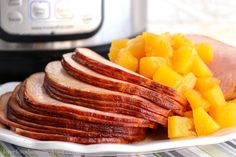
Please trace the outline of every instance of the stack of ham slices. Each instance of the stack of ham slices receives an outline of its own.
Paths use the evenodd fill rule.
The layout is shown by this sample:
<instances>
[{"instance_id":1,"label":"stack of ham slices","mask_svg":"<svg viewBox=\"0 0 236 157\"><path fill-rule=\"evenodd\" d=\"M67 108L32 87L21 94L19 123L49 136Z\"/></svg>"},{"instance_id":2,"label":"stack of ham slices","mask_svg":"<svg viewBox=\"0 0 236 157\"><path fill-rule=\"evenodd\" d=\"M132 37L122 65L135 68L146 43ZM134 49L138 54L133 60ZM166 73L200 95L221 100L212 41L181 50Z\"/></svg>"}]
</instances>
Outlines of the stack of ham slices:
<instances>
[{"instance_id":1,"label":"stack of ham slices","mask_svg":"<svg viewBox=\"0 0 236 157\"><path fill-rule=\"evenodd\" d=\"M167 122L168 116L175 114L182 115L186 109L187 103L185 98L172 89L157 83L151 80L108 61L89 49L81 48L72 53L64 54L61 61L50 62L45 68L45 72L33 74L14 89L13 93L7 93L1 97L0 108L0 121L4 124L8 126L18 134L40 140L51 140L64 141L87 144L100 143L128 143L142 140L146 137L145 132L147 128L156 129L158 125L167 126Z\"/></svg>"}]
</instances>

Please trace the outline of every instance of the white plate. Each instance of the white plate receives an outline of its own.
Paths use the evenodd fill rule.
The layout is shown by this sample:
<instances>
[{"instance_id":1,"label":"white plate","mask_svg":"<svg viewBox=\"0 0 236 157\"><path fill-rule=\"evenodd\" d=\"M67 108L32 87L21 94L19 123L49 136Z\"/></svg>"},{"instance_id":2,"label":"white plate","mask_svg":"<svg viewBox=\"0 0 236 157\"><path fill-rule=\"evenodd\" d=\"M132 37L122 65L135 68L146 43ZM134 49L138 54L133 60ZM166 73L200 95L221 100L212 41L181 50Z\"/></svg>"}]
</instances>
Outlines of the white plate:
<instances>
[{"instance_id":1,"label":"white plate","mask_svg":"<svg viewBox=\"0 0 236 157\"><path fill-rule=\"evenodd\" d=\"M223 129L219 131L213 135L205 137L190 138L186 139L172 140L148 140L134 144L94 144L90 145L76 144L67 142L51 141L42 141L36 140L15 134L15 133L9 130L4 128L0 128L0 140L13 144L24 147L28 148L46 150L59 150L80 153L131 153L150 152L159 151L167 149L175 149L189 146L200 145L214 144L224 142L229 140L236 139L236 128ZM0 95L6 92L14 90L12 89L19 83L15 82L10 82L0 86Z\"/></svg>"}]
</instances>

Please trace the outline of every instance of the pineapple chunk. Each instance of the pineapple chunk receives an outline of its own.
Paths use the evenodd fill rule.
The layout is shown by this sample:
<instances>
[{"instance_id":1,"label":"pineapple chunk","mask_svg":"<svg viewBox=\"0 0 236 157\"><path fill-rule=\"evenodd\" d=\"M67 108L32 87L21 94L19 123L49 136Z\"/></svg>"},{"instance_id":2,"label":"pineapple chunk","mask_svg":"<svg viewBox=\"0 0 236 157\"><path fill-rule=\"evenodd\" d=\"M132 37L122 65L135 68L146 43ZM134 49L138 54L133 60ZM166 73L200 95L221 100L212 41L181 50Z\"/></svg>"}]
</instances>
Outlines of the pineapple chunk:
<instances>
[{"instance_id":1,"label":"pineapple chunk","mask_svg":"<svg viewBox=\"0 0 236 157\"><path fill-rule=\"evenodd\" d=\"M208 113L202 108L198 108L193 110L193 118L195 126L196 131L198 136L203 136L208 135L215 132L216 131L220 129L220 127L210 115L208 115Z\"/></svg>"},{"instance_id":2,"label":"pineapple chunk","mask_svg":"<svg viewBox=\"0 0 236 157\"><path fill-rule=\"evenodd\" d=\"M175 51L174 51L172 59L172 63L174 70L178 72L178 73L185 74L189 72L190 72L191 67L193 63L193 61L197 53L195 49L195 48L188 46L181 46L180 48Z\"/></svg>"},{"instance_id":3,"label":"pineapple chunk","mask_svg":"<svg viewBox=\"0 0 236 157\"><path fill-rule=\"evenodd\" d=\"M210 114L221 127L224 128L235 126L236 126L236 103L227 103L227 104L223 106L219 106L211 108L210 110Z\"/></svg>"},{"instance_id":4,"label":"pineapple chunk","mask_svg":"<svg viewBox=\"0 0 236 157\"><path fill-rule=\"evenodd\" d=\"M145 56L144 47L144 43L143 38L140 34L140 36L135 37L137 38L132 39L128 42L127 47L128 51L130 51L134 57L137 57L135 58L139 59Z\"/></svg>"},{"instance_id":5,"label":"pineapple chunk","mask_svg":"<svg viewBox=\"0 0 236 157\"><path fill-rule=\"evenodd\" d=\"M139 73L144 76L150 78L152 78L157 69L161 66L167 65L166 59L165 59L161 57L144 57L140 59L139 69Z\"/></svg>"},{"instance_id":6,"label":"pineapple chunk","mask_svg":"<svg viewBox=\"0 0 236 157\"><path fill-rule=\"evenodd\" d=\"M193 89L190 89L186 90L184 94L190 104L192 109L203 108L207 111L209 110L209 106L210 107L208 102L202 97L200 93Z\"/></svg>"},{"instance_id":7,"label":"pineapple chunk","mask_svg":"<svg viewBox=\"0 0 236 157\"><path fill-rule=\"evenodd\" d=\"M226 101L225 101L223 93L220 87L218 86L220 85L214 85L214 86L207 90L202 93L204 98L208 101L209 101L212 106L222 106L226 104Z\"/></svg>"},{"instance_id":8,"label":"pineapple chunk","mask_svg":"<svg viewBox=\"0 0 236 157\"><path fill-rule=\"evenodd\" d=\"M172 45L175 50L182 46L193 46L193 43L189 40L182 34L178 33L174 34L172 36Z\"/></svg>"},{"instance_id":9,"label":"pineapple chunk","mask_svg":"<svg viewBox=\"0 0 236 157\"><path fill-rule=\"evenodd\" d=\"M183 77L181 84L178 86L177 91L181 93L183 93L188 89L193 89L196 83L197 79L194 74L190 72L191 73L189 73Z\"/></svg>"},{"instance_id":10,"label":"pineapple chunk","mask_svg":"<svg viewBox=\"0 0 236 157\"><path fill-rule=\"evenodd\" d=\"M118 40L114 40L112 41L110 51L108 55L109 59L113 62L115 61L118 55L118 54L122 48L126 47L127 44L129 40L127 39L120 39Z\"/></svg>"},{"instance_id":11,"label":"pineapple chunk","mask_svg":"<svg viewBox=\"0 0 236 157\"><path fill-rule=\"evenodd\" d=\"M130 52L125 49L122 49L119 53L116 60L115 59L115 63L119 65L135 72L137 71L138 65L138 59L133 56Z\"/></svg>"},{"instance_id":12,"label":"pineapple chunk","mask_svg":"<svg viewBox=\"0 0 236 157\"><path fill-rule=\"evenodd\" d=\"M193 119L188 118L184 117L176 116L172 116L168 118L168 137L171 138L176 138L189 137L196 136L196 131L195 133L194 128Z\"/></svg>"},{"instance_id":13,"label":"pineapple chunk","mask_svg":"<svg viewBox=\"0 0 236 157\"><path fill-rule=\"evenodd\" d=\"M195 89L196 89L201 92L203 92L208 89L209 89L215 85L219 85L220 84L220 80L214 77L208 77L204 78L198 78L196 84Z\"/></svg>"},{"instance_id":14,"label":"pineapple chunk","mask_svg":"<svg viewBox=\"0 0 236 157\"><path fill-rule=\"evenodd\" d=\"M176 72L170 68L166 66L162 66L158 68L153 77L153 80L159 83L175 89L178 87L182 80L183 79L181 75L180 75Z\"/></svg>"},{"instance_id":15,"label":"pineapple chunk","mask_svg":"<svg viewBox=\"0 0 236 157\"><path fill-rule=\"evenodd\" d=\"M146 56L157 56L167 58L172 56L173 51L170 43L169 43L164 39L161 36L146 32L144 33L143 34L145 48Z\"/></svg>"},{"instance_id":16,"label":"pineapple chunk","mask_svg":"<svg viewBox=\"0 0 236 157\"><path fill-rule=\"evenodd\" d=\"M213 59L213 46L212 48L211 44L207 43L200 43L196 45L196 48L198 53L201 58L206 64L212 61Z\"/></svg>"},{"instance_id":17,"label":"pineapple chunk","mask_svg":"<svg viewBox=\"0 0 236 157\"><path fill-rule=\"evenodd\" d=\"M192 68L191 68L193 73L198 77L209 77L213 76L212 72L211 72L205 63L204 63L200 57L195 57L193 63Z\"/></svg>"}]
</instances>

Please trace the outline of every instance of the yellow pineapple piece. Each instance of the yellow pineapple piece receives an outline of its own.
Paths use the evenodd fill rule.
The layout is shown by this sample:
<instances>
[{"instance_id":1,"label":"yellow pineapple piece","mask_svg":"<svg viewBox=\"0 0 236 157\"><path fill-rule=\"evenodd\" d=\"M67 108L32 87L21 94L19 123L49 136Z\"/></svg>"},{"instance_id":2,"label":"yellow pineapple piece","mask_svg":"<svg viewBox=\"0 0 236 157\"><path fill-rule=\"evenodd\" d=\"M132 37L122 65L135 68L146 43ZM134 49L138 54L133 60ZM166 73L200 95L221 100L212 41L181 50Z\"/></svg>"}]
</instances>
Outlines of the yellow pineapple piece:
<instances>
[{"instance_id":1,"label":"yellow pineapple piece","mask_svg":"<svg viewBox=\"0 0 236 157\"><path fill-rule=\"evenodd\" d=\"M195 49L195 48L188 46L181 46L180 48L175 51L174 51L172 59L172 63L174 70L178 72L178 73L185 74L189 72L190 72L192 64L194 59L197 54L196 50Z\"/></svg>"},{"instance_id":2,"label":"yellow pineapple piece","mask_svg":"<svg viewBox=\"0 0 236 157\"><path fill-rule=\"evenodd\" d=\"M173 51L171 45L171 44L161 37L161 36L146 32L144 32L143 35L145 48L146 56L157 56L167 58L172 56Z\"/></svg>"},{"instance_id":3,"label":"yellow pineapple piece","mask_svg":"<svg viewBox=\"0 0 236 157\"><path fill-rule=\"evenodd\" d=\"M133 56L130 52L125 49L122 49L119 53L116 60L115 59L115 63L119 65L135 72L137 71L139 61L138 60L138 59Z\"/></svg>"},{"instance_id":4,"label":"yellow pineapple piece","mask_svg":"<svg viewBox=\"0 0 236 157\"><path fill-rule=\"evenodd\" d=\"M214 86L206 90L202 93L203 97L213 106L222 106L226 104L226 101L225 101L223 93L219 85L214 85Z\"/></svg>"},{"instance_id":5,"label":"yellow pineapple piece","mask_svg":"<svg viewBox=\"0 0 236 157\"><path fill-rule=\"evenodd\" d=\"M196 131L195 133L194 128L193 119L188 118L184 117L176 116L170 116L172 117L168 117L168 137L171 138L176 138L189 137L196 136Z\"/></svg>"},{"instance_id":6,"label":"yellow pineapple piece","mask_svg":"<svg viewBox=\"0 0 236 157\"><path fill-rule=\"evenodd\" d=\"M142 36L141 35L137 36L137 37L130 40L127 45L127 50L131 52L133 56L137 58L138 59L139 59L145 56L144 47L144 41Z\"/></svg>"},{"instance_id":7,"label":"yellow pineapple piece","mask_svg":"<svg viewBox=\"0 0 236 157\"><path fill-rule=\"evenodd\" d=\"M196 45L196 48L198 53L201 58L206 64L212 61L213 59L213 48L211 44L209 43L200 43Z\"/></svg>"},{"instance_id":8,"label":"yellow pineapple piece","mask_svg":"<svg viewBox=\"0 0 236 157\"><path fill-rule=\"evenodd\" d=\"M205 136L215 132L216 131L220 129L220 127L212 117L202 108L198 108L193 110L193 118L196 131L198 136Z\"/></svg>"},{"instance_id":9,"label":"yellow pineapple piece","mask_svg":"<svg viewBox=\"0 0 236 157\"><path fill-rule=\"evenodd\" d=\"M211 108L209 113L221 127L224 128L236 126L236 103L234 103L230 102L232 103L227 103L227 104L223 106L219 106L213 107Z\"/></svg>"},{"instance_id":10,"label":"yellow pineapple piece","mask_svg":"<svg viewBox=\"0 0 236 157\"><path fill-rule=\"evenodd\" d=\"M199 92L193 89L190 89L186 90L184 94L190 104L190 105L192 109L203 108L207 111L208 111L210 106L208 102L203 98Z\"/></svg>"},{"instance_id":11,"label":"yellow pineapple piece","mask_svg":"<svg viewBox=\"0 0 236 157\"><path fill-rule=\"evenodd\" d=\"M144 57L140 59L139 69L139 73L144 76L150 78L152 78L157 69L161 66L163 66L167 64L166 59L165 59L161 57Z\"/></svg>"},{"instance_id":12,"label":"yellow pineapple piece","mask_svg":"<svg viewBox=\"0 0 236 157\"><path fill-rule=\"evenodd\" d=\"M129 40L127 39L121 39L117 40L113 40L111 44L110 50L108 56L110 61L114 62L116 59L118 54L122 48L126 47L127 44Z\"/></svg>"},{"instance_id":13,"label":"yellow pineapple piece","mask_svg":"<svg viewBox=\"0 0 236 157\"><path fill-rule=\"evenodd\" d=\"M182 76L167 66L163 66L159 67L153 76L153 80L159 83L175 89L178 87L182 80Z\"/></svg>"},{"instance_id":14,"label":"yellow pineapple piece","mask_svg":"<svg viewBox=\"0 0 236 157\"><path fill-rule=\"evenodd\" d=\"M193 46L193 43L189 40L182 34L178 33L174 34L172 36L172 45L175 50L182 46Z\"/></svg>"},{"instance_id":15,"label":"yellow pineapple piece","mask_svg":"<svg viewBox=\"0 0 236 157\"><path fill-rule=\"evenodd\" d=\"M212 72L210 70L207 66L202 60L200 57L195 57L193 62L191 70L195 75L195 76L200 77L209 77L213 76Z\"/></svg>"},{"instance_id":16,"label":"yellow pineapple piece","mask_svg":"<svg viewBox=\"0 0 236 157\"><path fill-rule=\"evenodd\" d=\"M209 89L215 85L219 85L220 84L220 80L214 77L208 77L204 78L198 78L196 84L195 89L196 89L201 92L203 92L208 89Z\"/></svg>"},{"instance_id":17,"label":"yellow pineapple piece","mask_svg":"<svg viewBox=\"0 0 236 157\"><path fill-rule=\"evenodd\" d=\"M192 73L191 72L189 73L183 77L182 81L178 87L177 86L177 91L181 93L183 93L188 89L193 89L195 86L197 80L196 76Z\"/></svg>"}]
</instances>

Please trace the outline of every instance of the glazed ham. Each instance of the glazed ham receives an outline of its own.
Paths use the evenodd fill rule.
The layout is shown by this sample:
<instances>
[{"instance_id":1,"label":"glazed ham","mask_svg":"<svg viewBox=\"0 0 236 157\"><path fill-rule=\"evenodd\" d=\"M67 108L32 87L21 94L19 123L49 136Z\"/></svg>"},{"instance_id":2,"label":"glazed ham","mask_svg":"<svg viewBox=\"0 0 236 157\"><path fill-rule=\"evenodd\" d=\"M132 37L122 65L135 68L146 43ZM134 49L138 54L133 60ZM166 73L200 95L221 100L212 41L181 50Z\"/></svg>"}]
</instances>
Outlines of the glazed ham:
<instances>
[{"instance_id":1,"label":"glazed ham","mask_svg":"<svg viewBox=\"0 0 236 157\"><path fill-rule=\"evenodd\" d=\"M96 110L91 109L76 105L61 102L51 98L45 91L43 87L44 74L42 73L37 73L28 78L25 83L25 93L24 98L25 96L25 101L31 104L44 109L47 110L55 110L50 112L54 113L53 112L64 114L71 118L79 120L81 120L106 124L114 124L122 126L143 127L152 127L153 125L149 121L142 119L113 113L113 114Z\"/></svg>"},{"instance_id":2,"label":"glazed ham","mask_svg":"<svg viewBox=\"0 0 236 157\"><path fill-rule=\"evenodd\" d=\"M214 57L212 62L208 65L211 70L214 74L214 76L221 80L221 84L220 85L223 91L226 100L230 100L236 98L236 48L212 38L200 35L188 35L187 37L195 43L204 42L202 41L211 43L214 48Z\"/></svg>"},{"instance_id":3,"label":"glazed ham","mask_svg":"<svg viewBox=\"0 0 236 157\"><path fill-rule=\"evenodd\" d=\"M91 69L103 75L121 80L139 85L155 91L158 92L164 93L168 95L171 95L171 98L176 100L183 104L186 104L187 102L185 98L174 90L166 86L160 84L152 80L134 72L124 68L123 67L109 61L104 58L93 51L89 49L83 48L78 48L75 53L72 57L73 59L82 65Z\"/></svg>"},{"instance_id":4,"label":"glazed ham","mask_svg":"<svg viewBox=\"0 0 236 157\"><path fill-rule=\"evenodd\" d=\"M63 55L62 61L55 61L48 64L45 68L45 72L33 74L16 87L14 91L1 96L0 103L0 121L16 133L21 135L40 140L53 140L87 144L104 143L129 143L143 140L146 136L146 129L157 129L159 125L166 127L167 123L168 117L172 115L183 115L188 105L186 100L183 96L172 89L157 83L149 79L114 64L106 60L91 50L85 49L77 49L76 52L70 53Z\"/></svg>"},{"instance_id":5,"label":"glazed ham","mask_svg":"<svg viewBox=\"0 0 236 157\"><path fill-rule=\"evenodd\" d=\"M136 106L142 108L146 110L149 110L150 113L154 112L152 117L157 117L153 120L156 122L162 124L166 126L167 122L166 116L167 118L169 114L170 116L170 111L167 110L149 101L137 96L133 95L134 96L130 95L124 93L111 91L101 88L96 87L92 85L79 81L68 75L61 65L60 62L55 61L50 63L46 66L45 73L46 73L45 80L49 86L51 85L52 86L48 88L53 88L57 87L57 91L60 91L61 93L69 95L80 98L81 97L86 97L91 100L100 100L102 101L126 103L131 106ZM145 116L141 118L147 118L148 120L148 115ZM66 82L70 82L69 84ZM77 101L79 101L78 98Z\"/></svg>"},{"instance_id":6,"label":"glazed ham","mask_svg":"<svg viewBox=\"0 0 236 157\"><path fill-rule=\"evenodd\" d=\"M65 68L68 73L77 79L99 87L104 88L111 90L118 91L130 94L139 96L149 100L160 106L167 109L172 110L178 114L182 115L184 110L184 105L186 104L182 104L177 101L172 99L173 97L168 95L168 93L162 93L163 91L162 90L158 92L143 87L135 84L116 79L108 77L91 70L88 68L80 64L75 62L72 58L73 53L70 53L63 55L62 63L64 68Z\"/></svg>"},{"instance_id":7,"label":"glazed ham","mask_svg":"<svg viewBox=\"0 0 236 157\"><path fill-rule=\"evenodd\" d=\"M0 119L2 123L8 126L13 130L14 130L19 134L37 139L44 140L45 138L48 140L49 136L51 140L69 141L72 142L89 144L94 143L124 143L128 142L121 137L128 137L124 135L126 134L122 134L112 133L114 134L99 133L99 131L90 131L86 131L75 129L73 129L58 127L47 125L43 125L31 122L33 121L31 120L23 120L11 114L7 113L7 104L16 105L18 105L13 103L17 103L14 99L10 98L11 94L12 93L8 93L8 94L3 95L0 100L1 105L0 108ZM133 138L138 139L143 139L145 134L140 131L139 135L134 135L130 134L129 136L129 140L132 140ZM13 99L8 102L9 99ZM109 137L112 135L114 137ZM74 140L69 140L69 139L73 139Z\"/></svg>"}]
</instances>

